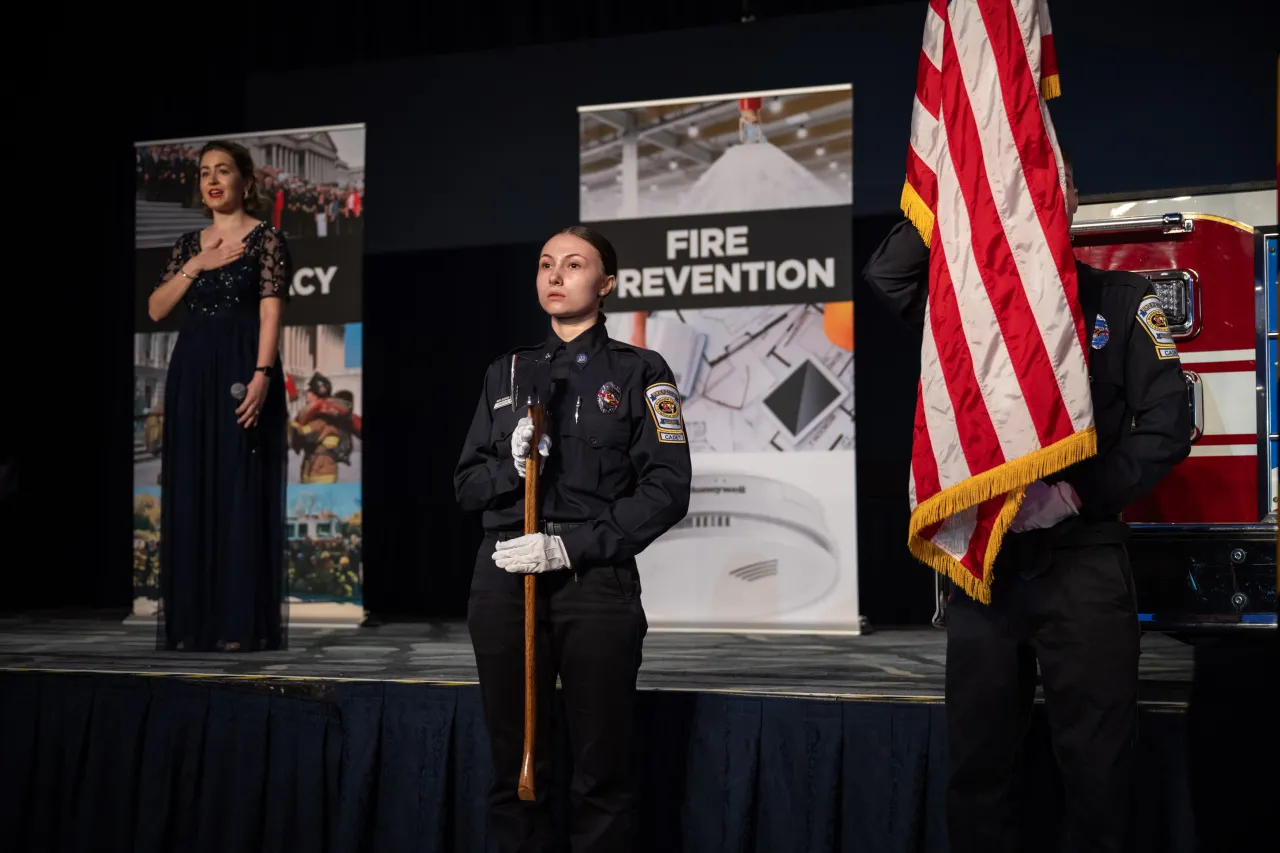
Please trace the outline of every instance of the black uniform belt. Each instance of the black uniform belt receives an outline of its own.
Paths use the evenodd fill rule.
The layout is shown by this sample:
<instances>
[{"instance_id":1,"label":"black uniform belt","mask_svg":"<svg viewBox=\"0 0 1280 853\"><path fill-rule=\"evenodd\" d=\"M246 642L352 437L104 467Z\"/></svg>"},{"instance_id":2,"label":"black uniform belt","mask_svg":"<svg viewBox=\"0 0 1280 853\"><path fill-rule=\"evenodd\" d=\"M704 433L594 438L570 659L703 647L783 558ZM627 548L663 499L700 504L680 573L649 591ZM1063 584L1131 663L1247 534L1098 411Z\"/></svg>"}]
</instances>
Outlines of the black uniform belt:
<instances>
[{"instance_id":1,"label":"black uniform belt","mask_svg":"<svg viewBox=\"0 0 1280 853\"><path fill-rule=\"evenodd\" d=\"M1131 529L1127 524L1118 520L1088 520L1082 519L1061 536L1055 544L1059 547L1084 547L1098 545L1126 543L1130 537Z\"/></svg>"},{"instance_id":2,"label":"black uniform belt","mask_svg":"<svg viewBox=\"0 0 1280 853\"><path fill-rule=\"evenodd\" d=\"M1052 564L1054 550L1080 548L1103 545L1122 544L1128 539L1130 528L1121 521L1095 521L1074 517L1051 528L1024 532L1011 535L1005 540L1009 556L1021 566L1018 573L1024 579L1032 579L1044 573Z\"/></svg>"},{"instance_id":3,"label":"black uniform belt","mask_svg":"<svg viewBox=\"0 0 1280 853\"><path fill-rule=\"evenodd\" d=\"M541 525L541 532L547 535L561 535L575 528L582 526L585 522L560 522L544 521ZM497 531L492 534L499 540L503 541L517 538L525 534L520 531Z\"/></svg>"}]
</instances>

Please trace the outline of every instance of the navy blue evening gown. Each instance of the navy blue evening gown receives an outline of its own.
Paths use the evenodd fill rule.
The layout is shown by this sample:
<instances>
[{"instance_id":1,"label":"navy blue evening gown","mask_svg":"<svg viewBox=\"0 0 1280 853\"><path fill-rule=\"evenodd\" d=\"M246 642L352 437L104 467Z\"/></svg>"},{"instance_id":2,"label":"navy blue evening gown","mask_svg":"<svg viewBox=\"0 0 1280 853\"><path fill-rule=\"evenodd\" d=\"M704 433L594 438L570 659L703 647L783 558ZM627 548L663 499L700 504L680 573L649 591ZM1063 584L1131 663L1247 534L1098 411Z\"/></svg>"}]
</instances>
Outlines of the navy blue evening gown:
<instances>
[{"instance_id":1,"label":"navy blue evening gown","mask_svg":"<svg viewBox=\"0 0 1280 853\"><path fill-rule=\"evenodd\" d=\"M199 275L182 299L187 310L167 371L162 443L159 648L190 651L254 651L286 648L285 557L286 402L279 355L257 427L246 429L238 423L231 388L236 383L249 384L258 363L260 299L287 298L292 272L287 244L282 233L262 222L244 238L247 248L239 260ZM179 237L159 286L173 278L185 262L200 252L200 231Z\"/></svg>"}]
</instances>

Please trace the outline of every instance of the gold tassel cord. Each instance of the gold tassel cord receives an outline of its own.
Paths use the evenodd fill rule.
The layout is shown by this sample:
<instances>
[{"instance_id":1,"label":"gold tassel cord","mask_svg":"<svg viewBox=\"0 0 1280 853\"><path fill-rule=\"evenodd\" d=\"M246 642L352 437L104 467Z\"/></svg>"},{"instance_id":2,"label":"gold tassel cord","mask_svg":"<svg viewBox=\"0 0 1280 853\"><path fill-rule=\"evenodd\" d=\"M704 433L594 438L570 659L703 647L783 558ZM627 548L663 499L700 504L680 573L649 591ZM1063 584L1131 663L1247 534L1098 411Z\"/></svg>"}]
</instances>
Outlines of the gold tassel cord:
<instances>
[{"instance_id":1,"label":"gold tassel cord","mask_svg":"<svg viewBox=\"0 0 1280 853\"><path fill-rule=\"evenodd\" d=\"M1056 98L1061 95L1061 87L1060 78L1058 73L1042 78L1040 88L1041 95L1044 100L1048 100Z\"/></svg>"},{"instance_id":2,"label":"gold tassel cord","mask_svg":"<svg viewBox=\"0 0 1280 853\"><path fill-rule=\"evenodd\" d=\"M973 477L940 492L916 507L910 518L908 546L913 555L930 567L954 581L973 597L989 604L992 568L1004 535L1016 514L1028 484L1096 455L1096 431L1091 427L1057 442ZM996 521L983 563L983 576L979 578L970 573L959 560L920 534L925 528L965 510L992 499L999 495L1006 495L1006 501Z\"/></svg>"}]
</instances>

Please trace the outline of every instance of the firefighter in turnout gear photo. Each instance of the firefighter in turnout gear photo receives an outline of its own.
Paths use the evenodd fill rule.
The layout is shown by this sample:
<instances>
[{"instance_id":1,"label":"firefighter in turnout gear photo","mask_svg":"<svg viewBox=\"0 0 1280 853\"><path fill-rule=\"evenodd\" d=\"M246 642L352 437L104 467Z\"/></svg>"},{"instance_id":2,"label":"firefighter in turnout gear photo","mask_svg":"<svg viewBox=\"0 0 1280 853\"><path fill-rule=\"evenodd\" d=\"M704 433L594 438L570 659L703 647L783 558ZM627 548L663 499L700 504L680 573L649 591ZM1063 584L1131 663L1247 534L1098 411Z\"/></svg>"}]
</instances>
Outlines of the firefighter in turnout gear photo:
<instances>
[{"instance_id":1,"label":"firefighter in turnout gear photo","mask_svg":"<svg viewBox=\"0 0 1280 853\"><path fill-rule=\"evenodd\" d=\"M291 449L302 454L300 480L301 484L331 484L339 482L339 464L349 463L353 449L353 438L360 438L362 434L361 418L354 411L354 397L350 391L341 390L334 393L329 379L318 372L308 382L305 407L288 422L289 445Z\"/></svg>"},{"instance_id":2,"label":"firefighter in turnout gear photo","mask_svg":"<svg viewBox=\"0 0 1280 853\"><path fill-rule=\"evenodd\" d=\"M947 650L945 686L951 769L946 804L952 853L999 853L1016 850L1019 819L1017 766L1035 700L1038 664L1052 741L1066 789L1068 823L1087 851L1127 851L1135 755L1140 631L1132 576L1125 545L1129 529L1120 516L1126 506L1144 495L1190 452L1191 420L1178 352L1151 282L1136 273L1091 268L1077 261L1078 295L1087 333L1087 359L1097 444L1096 455L1030 485L993 566L990 605L984 605L953 586L946 610ZM888 309L916 330L924 327L931 252L909 220L895 226L866 265L864 275ZM1064 156L1067 212L1073 217L1079 202L1070 160Z\"/></svg>"},{"instance_id":3,"label":"firefighter in turnout gear photo","mask_svg":"<svg viewBox=\"0 0 1280 853\"><path fill-rule=\"evenodd\" d=\"M631 760L636 681L647 627L635 557L686 516L691 490L691 462L680 396L671 370L658 353L609 338L601 305L615 284L619 264L610 242L591 229L575 225L550 238L538 262L537 295L552 325L545 342L513 350L490 364L455 475L455 493L462 510L482 513L484 536L476 556L468 607L468 625L474 649L494 767L488 821L500 853L552 850L551 819L545 794L551 783L551 704L559 676L574 770L569 785L569 831L573 853L624 853L633 849L634 805ZM536 736L533 801L518 798L523 752L525 692L525 576L534 575ZM538 439L523 395L512 393L517 360L545 367L548 387L542 397L546 431ZM536 465L538 532L526 533L525 480Z\"/></svg>"}]
</instances>

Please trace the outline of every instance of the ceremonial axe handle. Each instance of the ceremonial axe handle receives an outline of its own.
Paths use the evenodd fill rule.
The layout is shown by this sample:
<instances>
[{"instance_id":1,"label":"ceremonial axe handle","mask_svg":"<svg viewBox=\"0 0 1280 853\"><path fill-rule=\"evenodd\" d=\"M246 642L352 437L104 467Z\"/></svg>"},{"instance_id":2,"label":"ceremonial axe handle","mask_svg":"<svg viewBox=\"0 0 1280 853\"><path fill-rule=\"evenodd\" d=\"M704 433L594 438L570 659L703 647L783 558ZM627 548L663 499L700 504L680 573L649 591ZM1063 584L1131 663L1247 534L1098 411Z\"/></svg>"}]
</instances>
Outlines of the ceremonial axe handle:
<instances>
[{"instance_id":1,"label":"ceremonial axe handle","mask_svg":"<svg viewBox=\"0 0 1280 853\"><path fill-rule=\"evenodd\" d=\"M534 750L536 735L536 710L537 706L535 637L536 629L536 601L535 574L529 573L524 576L524 640L525 662L524 687L524 745L518 787L518 798L523 801L535 800ZM534 424L530 445L531 451L525 466L524 533L531 534L540 532L538 513L538 485L540 462L538 447L544 428L544 412L541 404L533 404L528 407L528 415Z\"/></svg>"}]
</instances>

